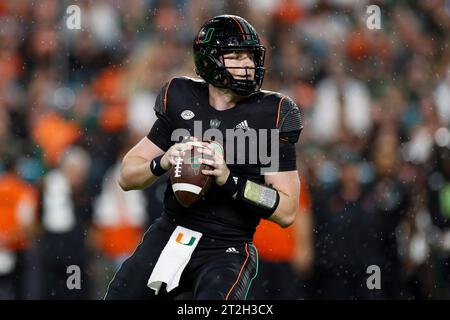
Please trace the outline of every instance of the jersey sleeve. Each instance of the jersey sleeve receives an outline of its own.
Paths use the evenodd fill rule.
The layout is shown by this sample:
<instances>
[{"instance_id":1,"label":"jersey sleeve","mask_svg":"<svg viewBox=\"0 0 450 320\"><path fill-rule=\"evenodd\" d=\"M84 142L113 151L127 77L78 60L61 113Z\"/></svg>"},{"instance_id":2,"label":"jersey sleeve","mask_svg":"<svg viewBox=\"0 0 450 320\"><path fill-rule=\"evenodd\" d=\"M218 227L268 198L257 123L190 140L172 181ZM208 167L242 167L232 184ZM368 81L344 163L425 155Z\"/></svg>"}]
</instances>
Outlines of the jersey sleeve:
<instances>
[{"instance_id":1,"label":"jersey sleeve","mask_svg":"<svg viewBox=\"0 0 450 320\"><path fill-rule=\"evenodd\" d=\"M153 125L147 137L151 141L161 149L166 151L175 143L171 141L171 136L174 129L174 125L173 120L171 120L169 109L170 107L169 103L170 95L170 88L172 80L169 80L161 89L157 97L155 102L154 109L157 119Z\"/></svg>"},{"instance_id":2,"label":"jersey sleeve","mask_svg":"<svg viewBox=\"0 0 450 320\"><path fill-rule=\"evenodd\" d=\"M279 132L280 141L279 146L279 171L292 171L297 169L296 162L296 151L295 144L298 140L301 132L303 128L301 110L289 97L282 97L279 103L277 113L277 128Z\"/></svg>"}]
</instances>

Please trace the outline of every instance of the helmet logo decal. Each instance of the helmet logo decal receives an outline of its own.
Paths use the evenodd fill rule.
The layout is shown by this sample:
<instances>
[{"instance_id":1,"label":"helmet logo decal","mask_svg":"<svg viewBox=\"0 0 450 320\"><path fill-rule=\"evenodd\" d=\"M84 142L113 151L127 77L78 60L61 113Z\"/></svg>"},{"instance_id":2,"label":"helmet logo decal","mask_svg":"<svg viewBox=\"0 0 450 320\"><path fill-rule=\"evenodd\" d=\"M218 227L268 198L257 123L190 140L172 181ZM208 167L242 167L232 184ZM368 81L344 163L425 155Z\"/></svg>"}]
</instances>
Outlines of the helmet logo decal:
<instances>
[{"instance_id":1,"label":"helmet logo decal","mask_svg":"<svg viewBox=\"0 0 450 320\"><path fill-rule=\"evenodd\" d=\"M210 42L214 31L214 28L208 28L206 35L204 40L200 40L199 43L203 43L202 44Z\"/></svg>"}]
</instances>

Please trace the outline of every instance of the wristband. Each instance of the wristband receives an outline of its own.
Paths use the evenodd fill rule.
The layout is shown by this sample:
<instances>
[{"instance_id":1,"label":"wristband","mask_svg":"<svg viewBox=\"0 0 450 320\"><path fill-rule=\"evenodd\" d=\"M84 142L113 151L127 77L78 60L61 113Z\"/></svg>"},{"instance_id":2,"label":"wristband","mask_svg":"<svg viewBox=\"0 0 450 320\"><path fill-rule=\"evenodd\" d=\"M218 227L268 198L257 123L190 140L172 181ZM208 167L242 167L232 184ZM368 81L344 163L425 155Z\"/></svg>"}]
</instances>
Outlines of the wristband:
<instances>
[{"instance_id":1,"label":"wristband","mask_svg":"<svg viewBox=\"0 0 450 320\"><path fill-rule=\"evenodd\" d=\"M233 176L231 172L230 173L225 183L221 187L228 195L232 197L236 194L239 193L240 188L244 182L245 179L243 179L237 176Z\"/></svg>"},{"instance_id":2,"label":"wristband","mask_svg":"<svg viewBox=\"0 0 450 320\"><path fill-rule=\"evenodd\" d=\"M151 171L154 176L161 176L167 172L168 171L161 167L160 162L163 155L161 155L159 156L154 158L150 163L150 169Z\"/></svg>"}]
</instances>

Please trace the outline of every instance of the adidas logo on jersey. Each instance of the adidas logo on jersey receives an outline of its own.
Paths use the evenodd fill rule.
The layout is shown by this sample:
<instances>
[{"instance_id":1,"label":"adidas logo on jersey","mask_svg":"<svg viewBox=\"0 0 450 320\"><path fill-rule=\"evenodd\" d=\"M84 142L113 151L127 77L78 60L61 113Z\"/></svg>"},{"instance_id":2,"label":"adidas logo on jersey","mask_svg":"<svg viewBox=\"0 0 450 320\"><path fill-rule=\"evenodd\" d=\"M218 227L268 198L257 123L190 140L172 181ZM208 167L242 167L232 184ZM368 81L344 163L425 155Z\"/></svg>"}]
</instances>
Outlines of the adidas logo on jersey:
<instances>
[{"instance_id":1,"label":"adidas logo on jersey","mask_svg":"<svg viewBox=\"0 0 450 320\"><path fill-rule=\"evenodd\" d=\"M239 129L248 130L249 128L247 121L248 120L245 120L236 125L235 129Z\"/></svg>"},{"instance_id":2,"label":"adidas logo on jersey","mask_svg":"<svg viewBox=\"0 0 450 320\"><path fill-rule=\"evenodd\" d=\"M237 251L234 247L230 247L225 251L228 253L239 253L239 251Z\"/></svg>"}]
</instances>

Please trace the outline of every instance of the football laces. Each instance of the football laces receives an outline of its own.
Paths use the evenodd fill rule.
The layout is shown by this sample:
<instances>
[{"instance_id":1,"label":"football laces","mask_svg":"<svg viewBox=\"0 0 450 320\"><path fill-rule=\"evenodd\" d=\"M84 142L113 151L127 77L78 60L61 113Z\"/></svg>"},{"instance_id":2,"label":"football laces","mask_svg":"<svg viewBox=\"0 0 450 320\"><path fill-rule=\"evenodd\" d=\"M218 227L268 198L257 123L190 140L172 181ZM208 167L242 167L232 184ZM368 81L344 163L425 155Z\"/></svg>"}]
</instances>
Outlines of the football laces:
<instances>
[{"instance_id":1,"label":"football laces","mask_svg":"<svg viewBox=\"0 0 450 320\"><path fill-rule=\"evenodd\" d=\"M181 177L181 172L183 160L181 157L176 157L176 163L174 169L174 177Z\"/></svg>"}]
</instances>

